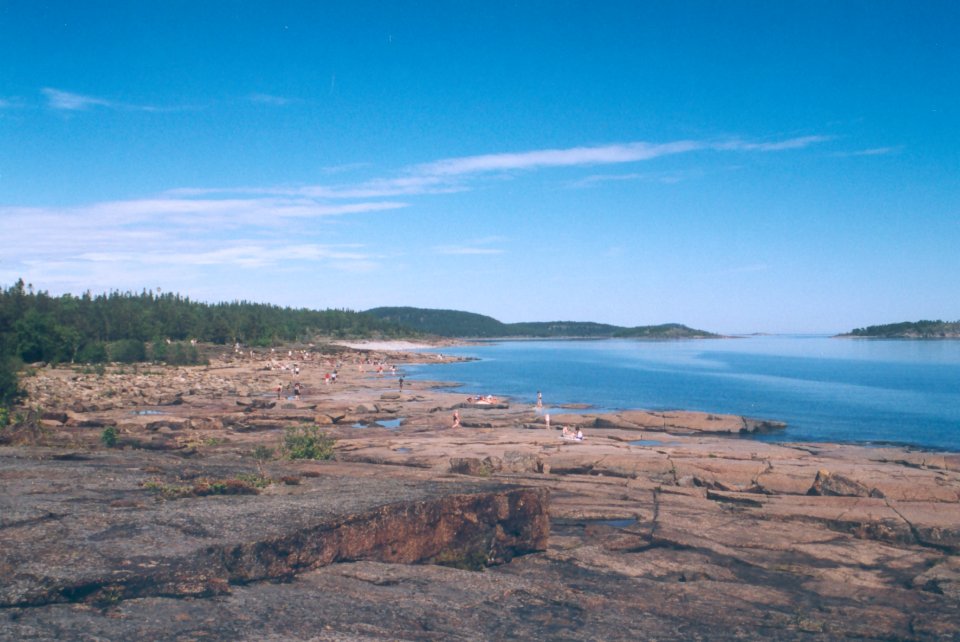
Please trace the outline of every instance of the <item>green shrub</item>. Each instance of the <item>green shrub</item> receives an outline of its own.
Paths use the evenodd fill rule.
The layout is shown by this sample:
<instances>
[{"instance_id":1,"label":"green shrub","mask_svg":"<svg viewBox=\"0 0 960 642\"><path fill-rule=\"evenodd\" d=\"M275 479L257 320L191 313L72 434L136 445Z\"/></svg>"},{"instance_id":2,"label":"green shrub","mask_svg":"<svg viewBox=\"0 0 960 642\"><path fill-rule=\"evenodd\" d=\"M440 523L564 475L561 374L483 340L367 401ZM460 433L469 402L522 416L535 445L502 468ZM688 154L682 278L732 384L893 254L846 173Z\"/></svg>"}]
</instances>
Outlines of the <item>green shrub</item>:
<instances>
[{"instance_id":1,"label":"green shrub","mask_svg":"<svg viewBox=\"0 0 960 642\"><path fill-rule=\"evenodd\" d=\"M319 430L319 426L313 425L291 426L286 429L284 437L284 451L287 458L292 459L329 460L333 458L335 440Z\"/></svg>"},{"instance_id":2,"label":"green shrub","mask_svg":"<svg viewBox=\"0 0 960 642\"><path fill-rule=\"evenodd\" d=\"M101 441L106 447L111 448L115 447L117 445L118 437L118 429L114 426L108 426L103 429L100 437Z\"/></svg>"},{"instance_id":3,"label":"green shrub","mask_svg":"<svg viewBox=\"0 0 960 642\"><path fill-rule=\"evenodd\" d=\"M151 348L151 356L153 361L159 362L163 362L167 360L169 351L166 341L158 339L153 342Z\"/></svg>"},{"instance_id":4,"label":"green shrub","mask_svg":"<svg viewBox=\"0 0 960 642\"><path fill-rule=\"evenodd\" d=\"M245 479L238 478L214 479L201 479L195 483L190 494L199 497L214 495L254 495L259 494L261 488L266 487L267 483L262 480L249 477Z\"/></svg>"},{"instance_id":5,"label":"green shrub","mask_svg":"<svg viewBox=\"0 0 960 642\"><path fill-rule=\"evenodd\" d=\"M140 484L144 489L157 494L166 499L178 499L193 496L193 487L184 485L169 484L158 480L149 480Z\"/></svg>"},{"instance_id":6,"label":"green shrub","mask_svg":"<svg viewBox=\"0 0 960 642\"><path fill-rule=\"evenodd\" d=\"M252 452L252 456L259 461L264 461L272 459L274 455L274 449L267 447L263 445L258 445Z\"/></svg>"},{"instance_id":7,"label":"green shrub","mask_svg":"<svg viewBox=\"0 0 960 642\"><path fill-rule=\"evenodd\" d=\"M77 360L84 363L101 364L108 361L108 354L106 345L102 342L98 341L92 341L85 344L80 350L77 355Z\"/></svg>"},{"instance_id":8,"label":"green shrub","mask_svg":"<svg viewBox=\"0 0 960 642\"><path fill-rule=\"evenodd\" d=\"M110 360L121 363L134 363L141 362L146 360L146 351L144 342L132 339L124 339L110 344L109 348Z\"/></svg>"},{"instance_id":9,"label":"green shrub","mask_svg":"<svg viewBox=\"0 0 960 642\"><path fill-rule=\"evenodd\" d=\"M15 360L0 353L0 404L10 404L14 403L23 397L23 391L20 389Z\"/></svg>"},{"instance_id":10,"label":"green shrub","mask_svg":"<svg viewBox=\"0 0 960 642\"><path fill-rule=\"evenodd\" d=\"M260 490L266 488L273 483L272 479L263 475L257 474L250 474L242 473L235 476L238 481Z\"/></svg>"}]
</instances>

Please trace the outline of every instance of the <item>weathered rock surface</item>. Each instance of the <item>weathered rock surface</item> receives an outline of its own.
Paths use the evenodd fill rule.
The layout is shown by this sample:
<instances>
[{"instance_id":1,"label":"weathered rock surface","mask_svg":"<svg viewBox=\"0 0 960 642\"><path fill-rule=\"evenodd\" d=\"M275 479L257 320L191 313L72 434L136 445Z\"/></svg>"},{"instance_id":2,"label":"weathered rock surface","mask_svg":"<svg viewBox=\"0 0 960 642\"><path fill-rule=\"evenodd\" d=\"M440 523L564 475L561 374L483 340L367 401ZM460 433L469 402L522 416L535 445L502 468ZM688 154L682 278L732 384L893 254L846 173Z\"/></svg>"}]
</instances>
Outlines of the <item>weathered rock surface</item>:
<instances>
[{"instance_id":1,"label":"weathered rock surface","mask_svg":"<svg viewBox=\"0 0 960 642\"><path fill-rule=\"evenodd\" d=\"M103 404L104 387L74 374L46 368L32 386L49 390L44 421L59 425L43 436L52 449L6 448L0 463L0 639L303 640L458 640L551 639L573 640L808 639L954 640L960 626L960 454L825 444L773 444L728 436L776 428L777 423L704 413L631 411L609 415L565 414L551 417L551 429L531 407L461 408L464 394L438 392L428 383L407 380L402 394L393 382L344 366L337 384L323 385L321 369L303 368L304 397L268 407L277 373L238 363L151 376L148 396L118 390ZM285 426L316 422L337 438L335 463L265 462L265 473L279 481L258 494L160 499L142 484L187 485L257 470L250 454L257 445L277 446ZM120 425L124 451L103 450L98 435L105 425ZM73 399L45 376L83 388L85 411L69 411ZM476 567L489 560L508 561L478 572L409 561L437 561ZM584 428L584 442L563 441L557 428L565 424ZM159 407L145 404L180 392L183 404ZM549 492L549 538L540 508ZM400 426L388 430L372 422L400 418ZM459 408L463 428L451 429L452 409ZM146 443L177 449L171 452L144 451Z\"/></svg>"},{"instance_id":2,"label":"weathered rock surface","mask_svg":"<svg viewBox=\"0 0 960 642\"><path fill-rule=\"evenodd\" d=\"M282 579L334 562L367 559L400 563L469 559L490 563L508 561L517 555L544 549L549 528L546 510L546 492L475 483L406 482L325 474L323 465L312 465L316 474L293 486L271 485L260 495L191 497L165 501L157 492L195 480L228 480L251 474L251 467L209 458L185 468L180 460L141 453L73 454L50 459L50 452L0 450L0 468L5 492L0 502L0 608L41 606L57 602L103 602L150 596L206 596L228 592L230 585Z\"/></svg>"}]
</instances>

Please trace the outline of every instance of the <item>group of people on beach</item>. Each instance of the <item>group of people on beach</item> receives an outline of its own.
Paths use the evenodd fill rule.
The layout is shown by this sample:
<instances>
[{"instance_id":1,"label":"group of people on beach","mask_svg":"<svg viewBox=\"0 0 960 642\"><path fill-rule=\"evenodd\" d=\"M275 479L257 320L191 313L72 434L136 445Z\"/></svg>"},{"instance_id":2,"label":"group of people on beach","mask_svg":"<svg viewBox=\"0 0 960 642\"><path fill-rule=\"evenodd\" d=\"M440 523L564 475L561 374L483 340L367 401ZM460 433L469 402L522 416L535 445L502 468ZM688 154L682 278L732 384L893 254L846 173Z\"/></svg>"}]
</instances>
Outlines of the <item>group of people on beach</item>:
<instances>
[{"instance_id":1,"label":"group of people on beach","mask_svg":"<svg viewBox=\"0 0 960 642\"><path fill-rule=\"evenodd\" d=\"M467 403L482 404L490 404L497 403L499 400L492 395L485 395L487 396L479 395L472 395L466 398Z\"/></svg>"},{"instance_id":2,"label":"group of people on beach","mask_svg":"<svg viewBox=\"0 0 960 642\"><path fill-rule=\"evenodd\" d=\"M294 399L299 400L301 396L303 388L299 381L293 383L291 392ZM284 386L282 382L278 382L276 389L277 399L282 399L283 396Z\"/></svg>"},{"instance_id":3,"label":"group of people on beach","mask_svg":"<svg viewBox=\"0 0 960 642\"><path fill-rule=\"evenodd\" d=\"M581 428L573 430L564 425L562 429L561 439L575 441L583 441L584 436ZM469 395L467 402L473 404L489 404L498 403L499 399L490 394L484 395ZM382 376L386 365L383 361L373 361L369 358L357 360L360 371L363 372L363 365L375 365L377 376ZM293 376L298 378L300 373L300 366L296 363L285 364L273 362L271 366L282 371L292 372ZM292 396L294 400L300 400L304 388L297 379L292 385ZM325 384L335 383L337 379L337 370L342 363L338 363L331 373L326 373L324 377ZM452 428L458 428L462 427L459 410L454 410L452 418ZM544 406L541 392L537 390L536 407L538 414L542 413ZM283 382L278 382L276 389L277 399L282 399L285 387ZM399 388L403 392L404 378L401 373L398 378ZM550 429L550 417L548 413L545 417L546 428ZM396 366L390 366L391 374L398 375ZM288 357L293 357L293 352L289 351Z\"/></svg>"},{"instance_id":4,"label":"group of people on beach","mask_svg":"<svg viewBox=\"0 0 960 642\"><path fill-rule=\"evenodd\" d=\"M582 429L578 427L575 432L565 425L562 428L562 432L561 439L568 440L583 441L584 437L583 434Z\"/></svg>"}]
</instances>

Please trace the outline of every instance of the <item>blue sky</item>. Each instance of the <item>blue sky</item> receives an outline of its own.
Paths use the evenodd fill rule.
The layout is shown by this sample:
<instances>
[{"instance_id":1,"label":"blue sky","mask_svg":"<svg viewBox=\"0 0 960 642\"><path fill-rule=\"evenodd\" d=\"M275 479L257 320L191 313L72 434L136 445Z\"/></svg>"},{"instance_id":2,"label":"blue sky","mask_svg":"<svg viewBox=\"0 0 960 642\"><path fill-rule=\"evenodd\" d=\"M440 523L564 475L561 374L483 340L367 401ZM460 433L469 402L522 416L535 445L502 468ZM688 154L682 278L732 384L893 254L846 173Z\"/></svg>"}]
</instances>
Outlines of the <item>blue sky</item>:
<instances>
[{"instance_id":1,"label":"blue sky","mask_svg":"<svg viewBox=\"0 0 960 642\"><path fill-rule=\"evenodd\" d=\"M507 321L590 320L631 326L675 322L720 332L840 331L871 324L960 315L960 2L641 2L249 2L0 0L0 285L20 278L54 294L162 288L207 301L243 299L300 307L365 309L386 304L469 310Z\"/></svg>"}]
</instances>

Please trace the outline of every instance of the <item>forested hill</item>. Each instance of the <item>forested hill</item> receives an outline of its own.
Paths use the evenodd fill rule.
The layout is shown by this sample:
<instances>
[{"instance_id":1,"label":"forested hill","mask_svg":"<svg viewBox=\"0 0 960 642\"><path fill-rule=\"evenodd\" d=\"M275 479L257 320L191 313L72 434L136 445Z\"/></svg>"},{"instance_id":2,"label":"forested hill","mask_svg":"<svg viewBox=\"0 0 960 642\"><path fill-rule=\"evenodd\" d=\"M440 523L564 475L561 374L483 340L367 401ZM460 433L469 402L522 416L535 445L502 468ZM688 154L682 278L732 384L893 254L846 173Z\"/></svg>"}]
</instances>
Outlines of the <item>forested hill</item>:
<instances>
[{"instance_id":1,"label":"forested hill","mask_svg":"<svg viewBox=\"0 0 960 642\"><path fill-rule=\"evenodd\" d=\"M445 337L474 337L485 338L505 336L505 324L490 317L474 313L451 310L413 308L415 307L379 307L365 311L367 315L427 334Z\"/></svg>"},{"instance_id":2,"label":"forested hill","mask_svg":"<svg viewBox=\"0 0 960 642\"><path fill-rule=\"evenodd\" d=\"M381 307L365 311L370 315L393 322L417 332L445 337L468 338L609 338L614 337L660 339L691 338L712 338L718 335L677 324L669 324L628 328L613 325L588 322L526 322L507 324L485 315L451 310L439 310L408 307Z\"/></svg>"},{"instance_id":3,"label":"forested hill","mask_svg":"<svg viewBox=\"0 0 960 642\"><path fill-rule=\"evenodd\" d=\"M928 339L949 338L956 339L960 338L960 321L952 322L922 320L915 322L903 322L890 324L870 326L863 328L857 328L846 334L839 336L848 337L879 338L891 338Z\"/></svg>"},{"instance_id":4,"label":"forested hill","mask_svg":"<svg viewBox=\"0 0 960 642\"><path fill-rule=\"evenodd\" d=\"M681 324L671 323L651 326L642 326L630 328L625 328L615 333L614 337L625 338L677 339L686 338L720 338L721 335L700 330L693 329Z\"/></svg>"},{"instance_id":5,"label":"forested hill","mask_svg":"<svg viewBox=\"0 0 960 642\"><path fill-rule=\"evenodd\" d=\"M153 292L70 295L52 296L43 291L35 292L21 280L9 288L0 290L0 370L7 368L9 359L25 362L66 362L141 361L149 358L169 362L190 362L195 359L180 344L192 339L206 343L227 344L237 341L247 345L264 346L299 340L307 341L317 336L360 338L410 336L410 332L393 323L354 311L294 309L242 301L216 304L199 303L177 294Z\"/></svg>"}]
</instances>

